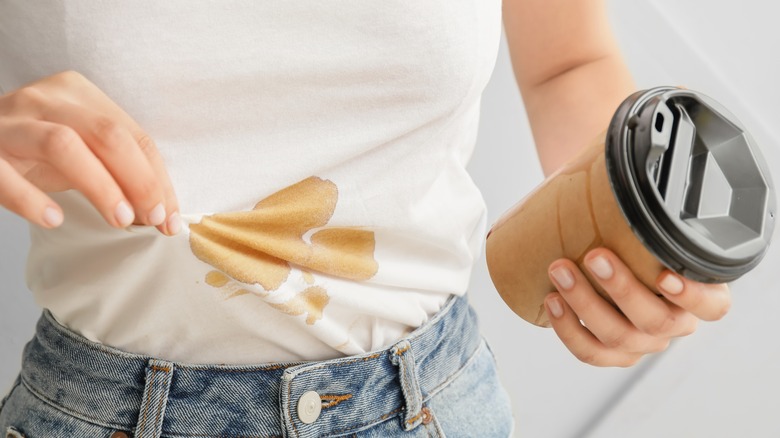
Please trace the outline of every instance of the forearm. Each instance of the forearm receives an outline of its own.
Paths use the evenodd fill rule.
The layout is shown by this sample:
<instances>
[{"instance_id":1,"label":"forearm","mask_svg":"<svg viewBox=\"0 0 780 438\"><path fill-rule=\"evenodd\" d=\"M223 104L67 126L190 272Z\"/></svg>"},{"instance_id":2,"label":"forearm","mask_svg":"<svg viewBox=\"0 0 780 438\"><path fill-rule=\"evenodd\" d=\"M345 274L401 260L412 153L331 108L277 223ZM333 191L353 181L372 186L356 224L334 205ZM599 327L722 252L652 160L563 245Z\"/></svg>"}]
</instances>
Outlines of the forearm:
<instances>
[{"instance_id":1,"label":"forearm","mask_svg":"<svg viewBox=\"0 0 780 438\"><path fill-rule=\"evenodd\" d=\"M516 78L525 104L544 174L549 175L605 130L614 111L622 100L636 88L609 29L603 0L506 0L505 5L505 21Z\"/></svg>"},{"instance_id":2,"label":"forearm","mask_svg":"<svg viewBox=\"0 0 780 438\"><path fill-rule=\"evenodd\" d=\"M581 65L534 88L525 91L524 98L538 153L545 174L549 175L569 159L581 148L586 146L599 134L605 130L613 113L623 99L629 95L635 88L622 60L619 55L604 58Z\"/></svg>"}]
</instances>

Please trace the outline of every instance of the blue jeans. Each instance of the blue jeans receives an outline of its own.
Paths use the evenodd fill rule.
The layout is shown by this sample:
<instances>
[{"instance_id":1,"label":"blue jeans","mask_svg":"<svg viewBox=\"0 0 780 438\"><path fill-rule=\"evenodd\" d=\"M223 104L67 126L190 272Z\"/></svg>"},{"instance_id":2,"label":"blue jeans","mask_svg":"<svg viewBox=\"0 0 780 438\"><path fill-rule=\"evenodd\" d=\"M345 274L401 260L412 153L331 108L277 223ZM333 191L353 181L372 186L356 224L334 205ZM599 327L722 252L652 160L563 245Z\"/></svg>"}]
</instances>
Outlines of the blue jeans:
<instances>
[{"instance_id":1,"label":"blue jeans","mask_svg":"<svg viewBox=\"0 0 780 438\"><path fill-rule=\"evenodd\" d=\"M513 426L508 397L498 380L494 357L478 332L475 314L465 298L453 298L430 321L388 349L358 356L316 362L263 364L257 366L187 365L131 354L91 342L61 326L45 311L38 324L35 337L24 348L22 372L0 408L0 434L13 437L40 438L58 437L85 438L201 437L228 438L353 436L358 437L509 437Z\"/></svg>"}]
</instances>

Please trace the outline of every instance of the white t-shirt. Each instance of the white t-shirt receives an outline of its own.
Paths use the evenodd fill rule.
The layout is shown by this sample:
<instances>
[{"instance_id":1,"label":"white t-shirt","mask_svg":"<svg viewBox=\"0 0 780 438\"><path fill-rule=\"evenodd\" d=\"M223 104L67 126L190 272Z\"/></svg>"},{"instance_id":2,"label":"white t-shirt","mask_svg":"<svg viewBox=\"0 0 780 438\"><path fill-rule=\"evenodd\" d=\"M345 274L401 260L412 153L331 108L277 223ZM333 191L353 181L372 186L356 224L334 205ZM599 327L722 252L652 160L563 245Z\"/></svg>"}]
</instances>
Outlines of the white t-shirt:
<instances>
[{"instance_id":1,"label":"white t-shirt","mask_svg":"<svg viewBox=\"0 0 780 438\"><path fill-rule=\"evenodd\" d=\"M452 294L463 295L486 232L484 201L465 169L475 143L481 94L493 69L500 33L501 0L439 0L403 3L367 0L261 2L253 0L207 1L113 1L7 0L0 2L0 89L7 93L27 83L69 69L82 73L138 121L157 143L179 199L184 225L179 235L167 238L151 227L111 228L79 192L70 191L51 195L64 209L65 223L54 231L31 226L32 241L26 280L38 303L51 311L58 321L90 339L131 352L190 363L241 363L325 359L383 348L425 322Z\"/></svg>"}]
</instances>

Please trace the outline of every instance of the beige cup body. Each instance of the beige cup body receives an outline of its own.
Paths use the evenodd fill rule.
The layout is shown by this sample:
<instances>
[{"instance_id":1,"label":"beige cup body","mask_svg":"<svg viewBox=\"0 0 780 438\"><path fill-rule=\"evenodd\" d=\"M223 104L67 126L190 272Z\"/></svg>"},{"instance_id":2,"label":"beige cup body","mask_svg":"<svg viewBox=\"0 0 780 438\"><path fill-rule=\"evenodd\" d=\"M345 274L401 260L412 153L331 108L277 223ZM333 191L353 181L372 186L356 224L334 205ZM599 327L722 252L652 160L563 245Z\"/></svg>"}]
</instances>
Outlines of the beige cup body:
<instances>
[{"instance_id":1,"label":"beige cup body","mask_svg":"<svg viewBox=\"0 0 780 438\"><path fill-rule=\"evenodd\" d=\"M486 257L492 281L503 299L511 309L525 320L540 326L550 326L543 303L545 296L555 289L548 276L548 267L555 259L566 258L575 261L588 276L583 264L584 257L589 250L603 246L615 252L644 284L654 290L655 280L664 267L645 247L632 231L621 212L611 188L605 165L604 140L603 136L578 156L548 178L528 196L508 211L493 226L486 241ZM598 292L609 299L604 291L597 287Z\"/></svg>"}]
</instances>

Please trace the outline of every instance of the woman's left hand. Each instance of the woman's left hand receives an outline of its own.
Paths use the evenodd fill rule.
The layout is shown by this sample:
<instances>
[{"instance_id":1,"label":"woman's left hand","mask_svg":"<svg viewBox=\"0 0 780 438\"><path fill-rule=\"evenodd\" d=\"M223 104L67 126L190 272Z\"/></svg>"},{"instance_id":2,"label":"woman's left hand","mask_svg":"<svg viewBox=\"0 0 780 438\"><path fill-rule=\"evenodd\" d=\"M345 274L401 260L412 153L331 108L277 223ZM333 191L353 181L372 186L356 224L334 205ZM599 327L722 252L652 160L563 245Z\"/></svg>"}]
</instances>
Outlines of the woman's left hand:
<instances>
[{"instance_id":1,"label":"woman's left hand","mask_svg":"<svg viewBox=\"0 0 780 438\"><path fill-rule=\"evenodd\" d=\"M555 332L570 351L581 361L596 366L632 366L646 354L665 350L672 338L689 335L695 331L699 320L713 321L722 318L729 310L731 303L730 291L726 284L704 284L687 279L669 271L664 271L656 280L657 289L662 295L657 295L638 280L627 266L612 252L604 248L591 250L583 261L592 276L614 301L614 306L598 294L587 278L571 260L561 259L550 264L549 275L559 291L549 294L545 300L545 307Z\"/></svg>"}]
</instances>

